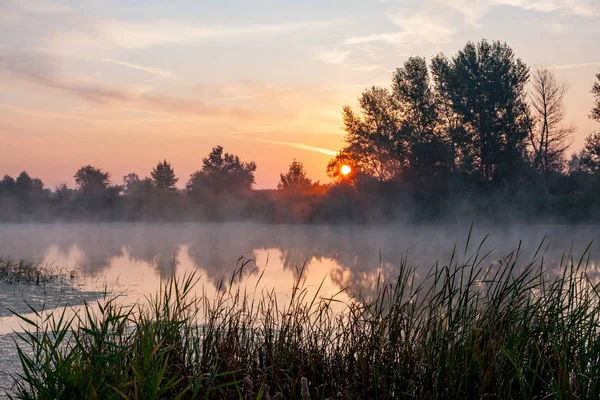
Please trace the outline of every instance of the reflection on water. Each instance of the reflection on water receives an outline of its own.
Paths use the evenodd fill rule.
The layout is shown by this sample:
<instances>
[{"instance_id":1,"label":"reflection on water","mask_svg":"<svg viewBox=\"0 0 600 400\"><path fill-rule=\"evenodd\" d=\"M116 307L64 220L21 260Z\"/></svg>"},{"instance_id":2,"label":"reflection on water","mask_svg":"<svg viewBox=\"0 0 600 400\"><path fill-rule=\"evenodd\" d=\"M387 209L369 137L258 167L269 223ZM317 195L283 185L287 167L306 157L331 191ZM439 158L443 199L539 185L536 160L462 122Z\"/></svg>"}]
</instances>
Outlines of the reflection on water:
<instances>
[{"instance_id":1,"label":"reflection on water","mask_svg":"<svg viewBox=\"0 0 600 400\"><path fill-rule=\"evenodd\" d=\"M379 276L394 280L402 259L419 266L418 272L426 273L437 260L442 264L449 262L455 247L458 256L463 256L469 227L461 226L278 226L254 224L172 224L158 225L136 224L74 224L70 225L0 225L0 256L50 262L69 267L78 265L83 276L104 277L107 282L119 282L123 285L137 287L140 293L153 292L163 280L173 275L198 270L204 282L216 289L218 282L232 272L241 258L256 260L256 273L265 272L262 283L266 286L270 283L279 288L290 287L304 265L306 281L317 285L325 278L326 287L336 291L347 287L351 293L367 296L374 290ZM483 239L489 234L480 251L481 255L491 251L489 263L502 258L517 248L521 240L522 260L530 260L544 239L544 257L547 265L558 264L562 255L572 247L574 255L580 255L598 235L598 226L508 226L504 227L479 227L474 229L467 254L473 254ZM598 240L591 247L592 262L600 254Z\"/></svg>"}]
</instances>

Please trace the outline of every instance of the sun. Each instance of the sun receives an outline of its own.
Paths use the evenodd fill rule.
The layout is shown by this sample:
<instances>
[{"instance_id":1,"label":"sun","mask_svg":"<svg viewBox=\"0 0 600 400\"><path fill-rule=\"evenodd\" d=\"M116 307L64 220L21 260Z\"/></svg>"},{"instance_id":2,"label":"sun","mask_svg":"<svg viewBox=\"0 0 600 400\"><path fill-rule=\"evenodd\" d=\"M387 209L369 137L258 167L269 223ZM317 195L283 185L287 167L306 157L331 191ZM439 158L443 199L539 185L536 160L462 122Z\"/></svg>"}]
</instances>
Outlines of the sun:
<instances>
[{"instance_id":1,"label":"sun","mask_svg":"<svg viewBox=\"0 0 600 400\"><path fill-rule=\"evenodd\" d=\"M342 175L346 176L350 174L352 172L352 168L348 165L343 165L341 169L341 171Z\"/></svg>"}]
</instances>

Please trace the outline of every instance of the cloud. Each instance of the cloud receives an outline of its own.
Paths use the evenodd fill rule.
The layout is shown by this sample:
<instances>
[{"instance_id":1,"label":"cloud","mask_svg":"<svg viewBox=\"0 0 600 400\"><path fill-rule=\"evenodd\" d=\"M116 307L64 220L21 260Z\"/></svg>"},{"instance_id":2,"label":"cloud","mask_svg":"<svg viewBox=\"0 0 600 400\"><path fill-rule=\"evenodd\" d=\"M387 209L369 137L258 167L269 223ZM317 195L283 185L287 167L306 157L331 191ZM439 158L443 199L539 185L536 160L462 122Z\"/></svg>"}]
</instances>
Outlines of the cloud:
<instances>
[{"instance_id":1,"label":"cloud","mask_svg":"<svg viewBox=\"0 0 600 400\"><path fill-rule=\"evenodd\" d=\"M369 35L354 37L350 37L342 42L346 45L354 45L378 42L387 44L402 45L416 45L428 43L435 44L446 44L452 41L455 31L446 20L446 17L430 7L424 7L416 11L402 9L386 13L386 16L388 20L399 27L401 31L378 33Z\"/></svg>"},{"instance_id":2,"label":"cloud","mask_svg":"<svg viewBox=\"0 0 600 400\"><path fill-rule=\"evenodd\" d=\"M238 136L238 138L249 140L261 143L280 145L284 146L288 146L303 150L314 152L331 156L337 155L337 152L331 150L296 142L289 142L270 140L257 138L253 138Z\"/></svg>"},{"instance_id":3,"label":"cloud","mask_svg":"<svg viewBox=\"0 0 600 400\"><path fill-rule=\"evenodd\" d=\"M464 16L466 22L474 26L479 27L479 20L486 15L491 8L499 6L508 6L524 10L542 13L555 13L559 12L565 14L583 17L595 17L600 15L600 3L596 0L437 0L439 6L443 7L447 6L457 11Z\"/></svg>"},{"instance_id":4,"label":"cloud","mask_svg":"<svg viewBox=\"0 0 600 400\"><path fill-rule=\"evenodd\" d=\"M107 86L102 86L88 82L69 81L61 78L53 72L52 63L46 58L38 54L20 53L0 54L0 73L8 74L12 79L16 78L22 81L74 96L90 102L105 106L126 104L143 109L150 109L155 111L179 114L191 114L197 116L210 116L224 114L241 118L249 118L249 113L245 110L235 107L221 107L210 105L202 101L183 98L134 92Z\"/></svg>"},{"instance_id":5,"label":"cloud","mask_svg":"<svg viewBox=\"0 0 600 400\"><path fill-rule=\"evenodd\" d=\"M326 63L333 64L341 64L347 59L351 52L347 50L345 51L337 49L332 49L334 50L329 50L317 52L317 57L322 61Z\"/></svg>"},{"instance_id":6,"label":"cloud","mask_svg":"<svg viewBox=\"0 0 600 400\"><path fill-rule=\"evenodd\" d=\"M569 69L587 67L594 66L598 66L600 65L600 61L595 61L591 62L574 64L570 64L554 66L553 66L549 68L556 69Z\"/></svg>"},{"instance_id":7,"label":"cloud","mask_svg":"<svg viewBox=\"0 0 600 400\"><path fill-rule=\"evenodd\" d=\"M373 62L375 56L374 52L368 49L360 49L342 50L338 48L333 49L325 50L318 50L314 53L317 59L327 64L337 65L350 70L357 71L364 71L368 72L376 70L381 66Z\"/></svg>"},{"instance_id":8,"label":"cloud","mask_svg":"<svg viewBox=\"0 0 600 400\"><path fill-rule=\"evenodd\" d=\"M49 45L58 50L67 51L64 49L85 49L90 47L99 48L112 48L116 47L128 49L146 48L163 45L203 41L212 41L235 40L264 36L272 36L295 32L312 30L324 27L330 27L340 21L330 20L295 22L289 22L274 24L226 25L206 25L192 24L180 21L162 20L142 21L102 20L88 21L91 26L83 27L77 30L58 32L49 38Z\"/></svg>"},{"instance_id":9,"label":"cloud","mask_svg":"<svg viewBox=\"0 0 600 400\"><path fill-rule=\"evenodd\" d=\"M73 12L73 9L65 5L49 1L41 0L11 0L8 4L12 5L15 9L25 13L31 14L44 15L52 15L69 14Z\"/></svg>"},{"instance_id":10,"label":"cloud","mask_svg":"<svg viewBox=\"0 0 600 400\"><path fill-rule=\"evenodd\" d=\"M175 73L161 69L152 67L144 66L123 61L107 58L102 58L98 61L124 66L130 68L147 72L151 74L174 80L179 80L179 77Z\"/></svg>"}]
</instances>

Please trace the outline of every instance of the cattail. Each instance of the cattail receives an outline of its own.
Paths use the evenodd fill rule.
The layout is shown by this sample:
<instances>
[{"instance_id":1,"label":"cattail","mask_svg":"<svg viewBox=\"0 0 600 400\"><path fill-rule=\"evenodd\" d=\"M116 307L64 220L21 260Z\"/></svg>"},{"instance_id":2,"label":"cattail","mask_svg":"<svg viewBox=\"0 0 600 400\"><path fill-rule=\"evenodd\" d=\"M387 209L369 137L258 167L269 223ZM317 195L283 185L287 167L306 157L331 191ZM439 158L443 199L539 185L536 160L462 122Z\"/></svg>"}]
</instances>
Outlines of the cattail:
<instances>
[{"instance_id":1,"label":"cattail","mask_svg":"<svg viewBox=\"0 0 600 400\"><path fill-rule=\"evenodd\" d=\"M308 380L304 377L302 377L301 380L301 391L302 399L305 400L310 400L310 393L308 384Z\"/></svg>"},{"instance_id":2,"label":"cattail","mask_svg":"<svg viewBox=\"0 0 600 400\"><path fill-rule=\"evenodd\" d=\"M262 390L262 398L264 398L266 400L270 400L272 399L269 392L270 392L270 388L268 385L264 384Z\"/></svg>"},{"instance_id":3,"label":"cattail","mask_svg":"<svg viewBox=\"0 0 600 400\"><path fill-rule=\"evenodd\" d=\"M245 394L245 400L251 400L255 397L253 391L254 385L250 377L247 376L244 380Z\"/></svg>"}]
</instances>

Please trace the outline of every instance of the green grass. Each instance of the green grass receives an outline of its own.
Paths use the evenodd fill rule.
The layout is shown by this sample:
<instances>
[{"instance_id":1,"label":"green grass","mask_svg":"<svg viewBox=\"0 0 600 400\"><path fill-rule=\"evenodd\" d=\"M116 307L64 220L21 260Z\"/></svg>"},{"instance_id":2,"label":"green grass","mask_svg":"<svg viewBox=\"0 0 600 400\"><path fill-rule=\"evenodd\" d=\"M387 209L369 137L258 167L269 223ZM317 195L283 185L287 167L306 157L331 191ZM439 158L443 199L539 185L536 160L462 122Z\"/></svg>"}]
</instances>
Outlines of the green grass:
<instances>
[{"instance_id":1,"label":"green grass","mask_svg":"<svg viewBox=\"0 0 600 400\"><path fill-rule=\"evenodd\" d=\"M486 265L479 253L459 263L456 250L448 265L435 265L419 285L415 283L415 268L402 262L396 283L380 285L373 299L348 301L341 312L332 310L337 297L310 296L300 277L285 302L278 300L273 289L251 297L253 289L234 284L249 265L240 265L230 282L223 282L217 299L192 296L197 276L171 280L160 293L150 299L149 306L122 307L117 297L85 307L85 312L69 319L65 311L36 321L21 317L32 330L19 336L18 349L23 369L13 396L24 399L189 399L193 398L272 399L365 398L450 399L467 398L594 399L600 397L599 287L585 261L567 255L554 269L562 272L550 275L540 254L527 264L516 249L497 266Z\"/></svg>"}]
</instances>

